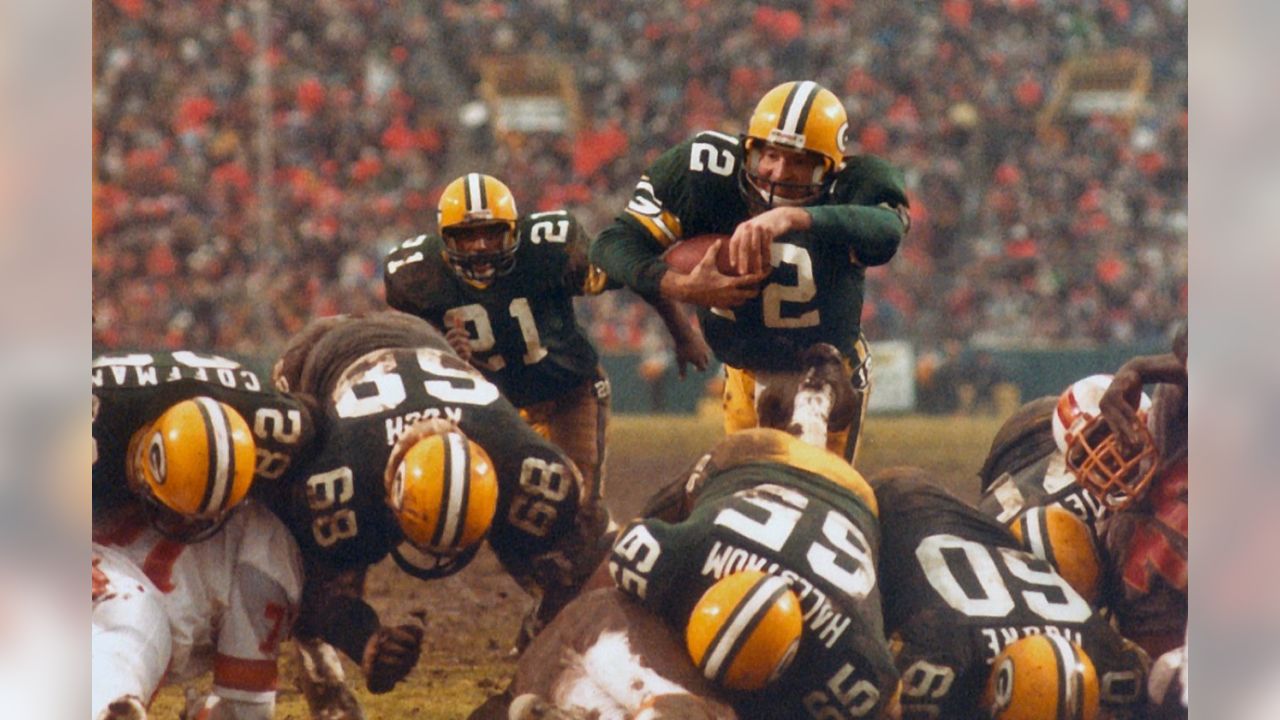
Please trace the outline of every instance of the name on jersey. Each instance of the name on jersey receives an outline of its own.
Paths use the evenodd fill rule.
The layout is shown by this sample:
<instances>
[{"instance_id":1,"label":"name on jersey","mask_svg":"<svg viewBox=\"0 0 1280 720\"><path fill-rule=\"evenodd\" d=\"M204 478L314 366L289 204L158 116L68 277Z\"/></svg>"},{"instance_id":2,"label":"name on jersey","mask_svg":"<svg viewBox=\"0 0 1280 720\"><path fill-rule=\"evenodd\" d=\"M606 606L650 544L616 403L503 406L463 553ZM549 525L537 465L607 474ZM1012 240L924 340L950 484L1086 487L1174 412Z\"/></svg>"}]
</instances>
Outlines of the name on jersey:
<instances>
[{"instance_id":1,"label":"name on jersey","mask_svg":"<svg viewBox=\"0 0 1280 720\"><path fill-rule=\"evenodd\" d=\"M435 419L444 419L461 424L463 416L463 408L455 407L444 407L442 408L429 408L418 411L412 411L396 417L386 419L385 423L388 446L393 446L405 432L416 423L422 420Z\"/></svg>"},{"instance_id":2,"label":"name on jersey","mask_svg":"<svg viewBox=\"0 0 1280 720\"><path fill-rule=\"evenodd\" d=\"M718 580L726 575L745 570L757 570L781 577L789 581L793 590L799 598L804 620L811 631L815 632L827 648L832 648L851 624L852 618L836 610L825 593L803 577L771 560L739 547L716 541L708 555L700 574L709 575Z\"/></svg>"},{"instance_id":3,"label":"name on jersey","mask_svg":"<svg viewBox=\"0 0 1280 720\"><path fill-rule=\"evenodd\" d=\"M1052 625L1033 626L982 628L980 632L984 641L985 662L990 665L994 660L1007 646L1020 639L1038 635L1051 635L1060 637L1083 648L1082 635L1079 631Z\"/></svg>"},{"instance_id":4,"label":"name on jersey","mask_svg":"<svg viewBox=\"0 0 1280 720\"><path fill-rule=\"evenodd\" d=\"M261 384L256 373L244 368L215 368L172 366L162 375L156 365L108 365L95 367L92 373L92 385L96 388L103 387L109 379L115 386L125 386L132 376L133 381L132 386L142 387L188 379L192 379L204 382L216 382L230 389L242 389L255 392L261 390Z\"/></svg>"}]
</instances>

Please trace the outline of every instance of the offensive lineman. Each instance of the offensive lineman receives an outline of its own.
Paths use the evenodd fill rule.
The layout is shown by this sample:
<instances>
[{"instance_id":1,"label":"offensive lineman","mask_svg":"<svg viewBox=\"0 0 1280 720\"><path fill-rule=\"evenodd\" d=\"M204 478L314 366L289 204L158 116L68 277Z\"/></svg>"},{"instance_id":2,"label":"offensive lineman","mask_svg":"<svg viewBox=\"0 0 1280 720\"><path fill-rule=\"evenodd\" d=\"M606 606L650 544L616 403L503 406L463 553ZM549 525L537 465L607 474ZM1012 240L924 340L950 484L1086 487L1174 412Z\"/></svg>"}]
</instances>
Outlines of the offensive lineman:
<instances>
[{"instance_id":1,"label":"offensive lineman","mask_svg":"<svg viewBox=\"0 0 1280 720\"><path fill-rule=\"evenodd\" d=\"M93 593L93 718L140 718L161 681L179 682L213 669L215 687L201 708L207 718L267 719L273 716L279 642L289 634L303 584L297 547L280 521L254 501L243 502L256 473L275 479L312 436L309 406L297 397L274 391L256 373L224 358L181 352L98 356L93 367L94 498ZM255 418L252 430L244 416Z\"/></svg>"},{"instance_id":2,"label":"offensive lineman","mask_svg":"<svg viewBox=\"0 0 1280 720\"><path fill-rule=\"evenodd\" d=\"M687 484L686 515L666 520L652 517L625 526L610 558L609 570L618 587L678 629L685 629L695 605L720 580L743 570L761 570L786 581L800 601L803 623L795 660L761 691L725 691L735 710L742 718L863 718L892 717L898 701L898 677L884 639L875 564L880 542L875 497L860 475L836 455L779 430L761 428L741 431L727 437L699 462ZM730 674L739 668L730 650L722 667ZM703 628L694 627L688 633L707 636ZM769 672L769 668L748 668L744 671Z\"/></svg>"},{"instance_id":3,"label":"offensive lineman","mask_svg":"<svg viewBox=\"0 0 1280 720\"><path fill-rule=\"evenodd\" d=\"M713 131L702 132L660 156L641 179L627 208L591 247L591 262L647 299L664 298L698 305L698 316L709 345L727 369L724 396L726 434L758 425L754 402L778 374L798 371L800 353L817 342L830 343L852 362L846 373L863 401L850 429L828 436L828 449L853 461L869 386L866 364L869 350L859 331L866 267L885 264L892 258L909 227L908 204L900 172L871 155L844 157L847 113L834 93L810 81L784 83L767 92L754 110L746 135L739 139ZM725 233L740 277L727 276L717 271L714 259L718 246L710 248L702 263L689 275L672 272L660 256L671 244L706 233Z\"/></svg>"},{"instance_id":4,"label":"offensive lineman","mask_svg":"<svg viewBox=\"0 0 1280 720\"><path fill-rule=\"evenodd\" d=\"M543 436L565 450L581 471L588 499L601 503L609 406L609 384L596 352L576 318L572 298L621 286L587 263L589 236L572 214L564 210L519 216L511 190L496 177L472 172L452 181L443 191L438 208L439 236L420 235L404 242L385 259L386 300L391 307L421 317L441 331L459 356L475 365ZM687 361L704 371L710 351L675 303L663 300L654 305L674 338L682 376Z\"/></svg>"},{"instance_id":5,"label":"offensive lineman","mask_svg":"<svg viewBox=\"0 0 1280 720\"><path fill-rule=\"evenodd\" d=\"M1131 717L1145 701L1146 654L1116 633L1050 564L1025 552L1007 528L946 492L922 470L900 468L884 471L872 479L881 521L880 581L885 603L885 624L903 680L902 704L905 718L987 717L993 698L983 696L984 687L1009 657L1016 675L1026 671L1017 665L1037 660L1020 641L1040 635L1053 640L1039 651L1040 658L1086 656L1091 673L1054 676L1052 661L1043 666L1049 673L1035 678L1036 693L1014 695L1015 708L1002 707L1005 717L1069 718L1091 716L1080 693L1092 693L1094 712L1099 705L1114 717ZM1085 666L1085 661L1068 660L1063 667Z\"/></svg>"},{"instance_id":6,"label":"offensive lineman","mask_svg":"<svg viewBox=\"0 0 1280 720\"><path fill-rule=\"evenodd\" d=\"M444 338L424 321L398 311L318 320L295 337L276 368L276 383L316 395L323 403L326 420L314 454L270 500L297 538L306 563L307 585L296 633L305 641L321 637L362 665L370 692L388 692L412 669L421 651L421 625L384 626L362 595L366 568L390 554L405 571L423 579L441 578L464 568L486 538L505 568L527 589L541 593L536 619L547 621L576 591L606 550L600 542L603 518L580 513L581 482L569 458L527 426L496 388L453 352Z\"/></svg>"}]
</instances>

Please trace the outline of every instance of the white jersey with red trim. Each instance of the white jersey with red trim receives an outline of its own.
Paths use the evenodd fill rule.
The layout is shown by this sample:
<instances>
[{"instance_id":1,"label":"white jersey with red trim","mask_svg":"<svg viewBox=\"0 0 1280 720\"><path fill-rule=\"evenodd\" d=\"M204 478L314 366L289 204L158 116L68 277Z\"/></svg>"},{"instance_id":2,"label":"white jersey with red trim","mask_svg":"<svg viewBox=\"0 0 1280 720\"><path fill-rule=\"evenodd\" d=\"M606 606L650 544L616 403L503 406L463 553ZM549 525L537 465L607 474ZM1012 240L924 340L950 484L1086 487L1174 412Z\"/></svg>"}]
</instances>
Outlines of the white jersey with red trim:
<instances>
[{"instance_id":1,"label":"white jersey with red trim","mask_svg":"<svg viewBox=\"0 0 1280 720\"><path fill-rule=\"evenodd\" d=\"M170 659L171 648L169 623L159 591L135 564L118 550L94 543L92 551L93 604L91 645L92 661L92 717L97 717L114 701L131 696L145 704L159 687Z\"/></svg>"},{"instance_id":2,"label":"white jersey with red trim","mask_svg":"<svg viewBox=\"0 0 1280 720\"><path fill-rule=\"evenodd\" d=\"M237 509L219 531L201 542L185 544L168 539L149 526L139 515L121 519L110 527L95 528L95 541L114 547L141 569L155 586L169 621L172 649L167 681L179 682L214 669L214 693L227 700L249 703L273 702L277 671L276 662L280 641L287 636L299 602L303 578L299 549L286 527L264 507L250 500Z\"/></svg>"}]
</instances>

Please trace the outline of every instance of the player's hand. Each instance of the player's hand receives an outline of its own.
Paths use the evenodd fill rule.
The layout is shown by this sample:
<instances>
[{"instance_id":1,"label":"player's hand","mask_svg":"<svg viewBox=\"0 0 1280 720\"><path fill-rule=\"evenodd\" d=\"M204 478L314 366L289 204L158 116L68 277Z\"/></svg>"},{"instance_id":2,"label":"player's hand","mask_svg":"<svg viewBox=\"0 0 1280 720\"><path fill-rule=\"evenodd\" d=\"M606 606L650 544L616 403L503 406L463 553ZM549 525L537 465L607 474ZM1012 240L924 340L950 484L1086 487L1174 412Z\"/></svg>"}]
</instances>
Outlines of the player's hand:
<instances>
[{"instance_id":1,"label":"player's hand","mask_svg":"<svg viewBox=\"0 0 1280 720\"><path fill-rule=\"evenodd\" d=\"M453 350L465 361L470 362L472 355L470 341L470 336L461 317L455 316L451 326L445 334L445 339Z\"/></svg>"},{"instance_id":2,"label":"player's hand","mask_svg":"<svg viewBox=\"0 0 1280 720\"><path fill-rule=\"evenodd\" d=\"M1140 421L1137 414L1143 385L1141 375L1135 370L1123 366L1113 377L1112 382L1099 401L1099 409L1105 421L1118 436L1125 449L1133 449L1141 446L1144 438Z\"/></svg>"},{"instance_id":3,"label":"player's hand","mask_svg":"<svg viewBox=\"0 0 1280 720\"><path fill-rule=\"evenodd\" d=\"M424 630L422 624L406 624L393 627L381 627L369 640L364 651L361 666L366 678L367 689L372 693L379 694L388 692L414 668L420 656Z\"/></svg>"},{"instance_id":4,"label":"player's hand","mask_svg":"<svg viewBox=\"0 0 1280 720\"><path fill-rule=\"evenodd\" d=\"M92 602L96 602L105 596L109 587L109 580L105 573L98 566L101 561L101 557L94 557L91 561L91 567L92 589L91 594Z\"/></svg>"},{"instance_id":5,"label":"player's hand","mask_svg":"<svg viewBox=\"0 0 1280 720\"><path fill-rule=\"evenodd\" d=\"M705 371L710 364L711 350L700 332L691 329L690 332L679 337L675 338L675 354L678 366L679 378L684 379L687 373L687 366L691 365L699 371Z\"/></svg>"},{"instance_id":6,"label":"player's hand","mask_svg":"<svg viewBox=\"0 0 1280 720\"><path fill-rule=\"evenodd\" d=\"M768 210L741 223L736 227L729 240L733 268L740 273L768 273L772 269L771 246L775 239L792 231L808 227L811 222L808 213L797 207L779 207Z\"/></svg>"},{"instance_id":7,"label":"player's hand","mask_svg":"<svg viewBox=\"0 0 1280 720\"><path fill-rule=\"evenodd\" d=\"M738 306L759 294L760 285L767 276L767 272L734 276L722 274L716 266L716 257L723 240L718 240L711 245L698 265L688 274L668 272L661 278L663 296L701 306L728 308Z\"/></svg>"}]
</instances>

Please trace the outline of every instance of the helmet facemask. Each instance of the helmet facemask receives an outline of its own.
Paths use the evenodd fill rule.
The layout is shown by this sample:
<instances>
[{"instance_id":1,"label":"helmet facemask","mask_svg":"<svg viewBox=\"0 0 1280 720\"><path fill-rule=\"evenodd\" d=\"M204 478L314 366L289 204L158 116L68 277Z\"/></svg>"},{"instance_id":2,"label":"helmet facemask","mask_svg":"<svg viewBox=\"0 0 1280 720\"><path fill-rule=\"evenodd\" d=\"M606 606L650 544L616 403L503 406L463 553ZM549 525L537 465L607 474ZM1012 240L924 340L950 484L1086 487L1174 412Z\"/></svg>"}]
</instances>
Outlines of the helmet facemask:
<instances>
[{"instance_id":1,"label":"helmet facemask","mask_svg":"<svg viewBox=\"0 0 1280 720\"><path fill-rule=\"evenodd\" d=\"M816 152L800 151L780 147L756 138L746 137L742 140L744 151L744 161L739 177L740 188L754 215L776 207L797 207L810 205L818 201L827 193L834 175L832 161ZM767 180L760 175L760 166L766 154L770 150L783 153L804 153L815 161L812 176L807 182L779 182Z\"/></svg>"},{"instance_id":2,"label":"helmet facemask","mask_svg":"<svg viewBox=\"0 0 1280 720\"><path fill-rule=\"evenodd\" d=\"M1144 421L1139 424L1143 439L1137 448L1127 448L1117 433L1113 432L1101 414L1088 418L1076 432L1068 436L1065 458L1067 468L1081 484L1113 511L1123 510L1142 498L1156 472L1157 456L1154 440Z\"/></svg>"},{"instance_id":3,"label":"helmet facemask","mask_svg":"<svg viewBox=\"0 0 1280 720\"><path fill-rule=\"evenodd\" d=\"M446 248L446 260L449 266L468 283L481 289L489 287L497 277L508 274L514 269L519 239L513 222L498 220L455 225L441 230Z\"/></svg>"}]
</instances>

